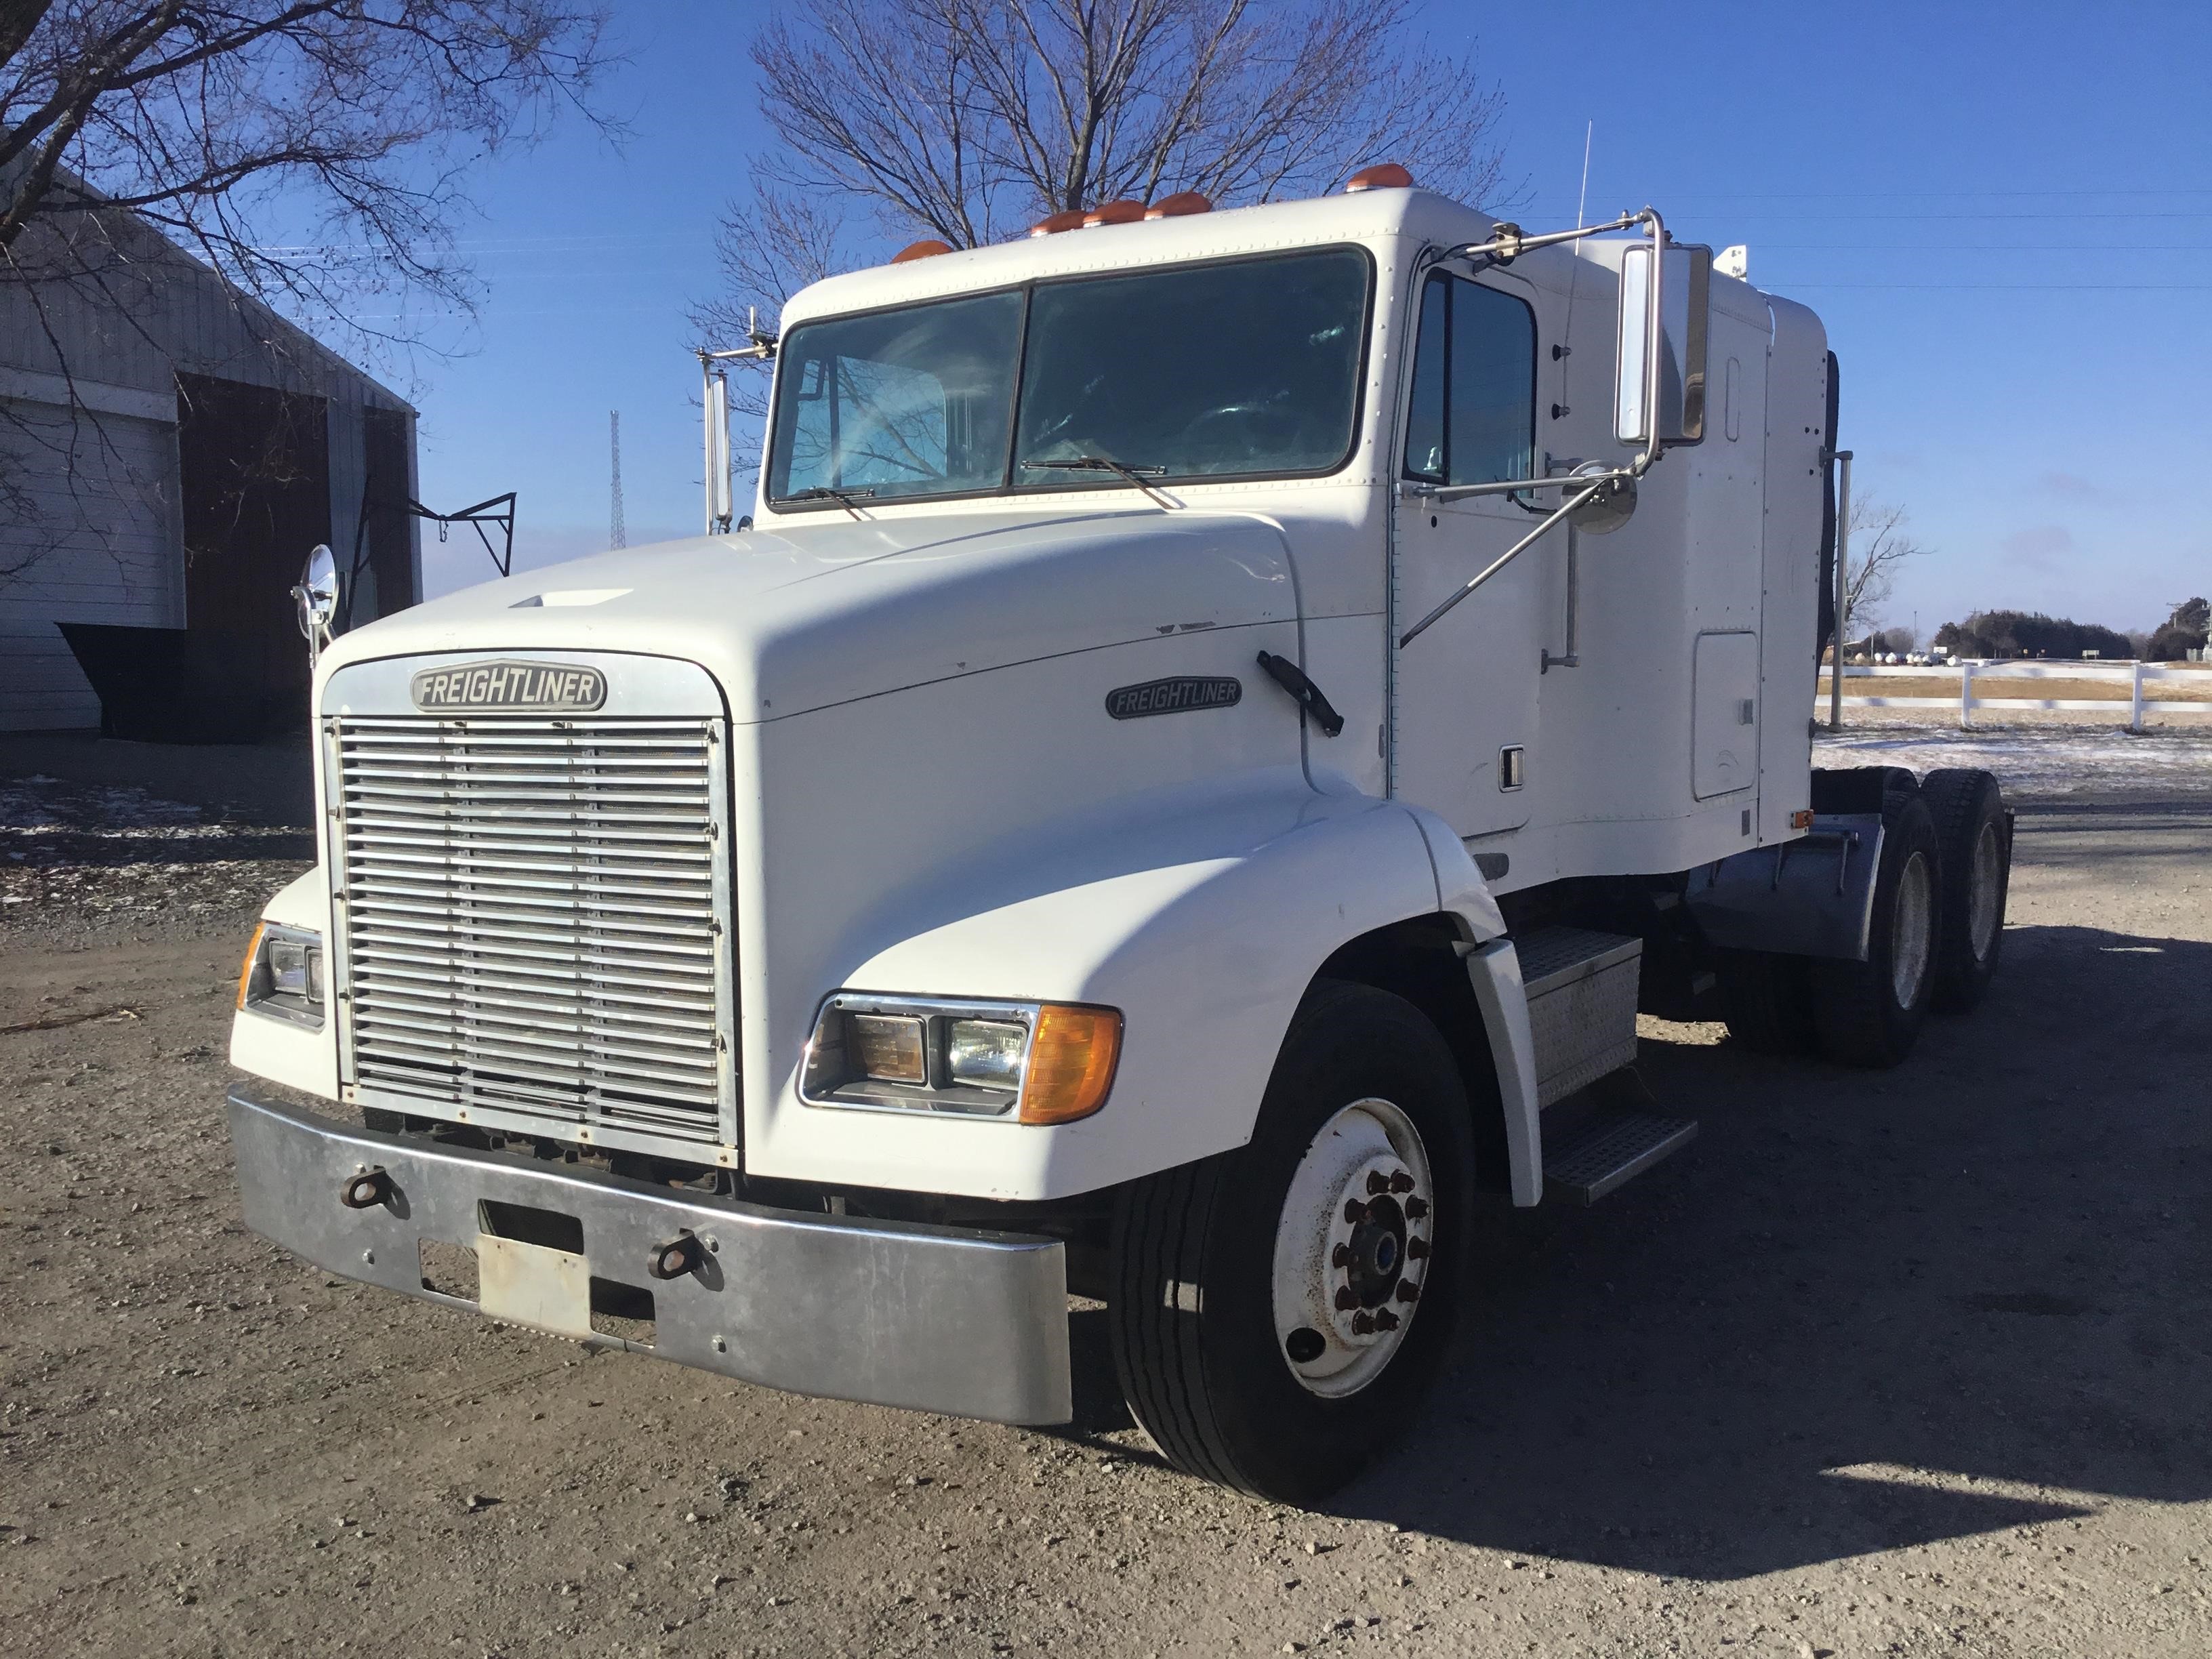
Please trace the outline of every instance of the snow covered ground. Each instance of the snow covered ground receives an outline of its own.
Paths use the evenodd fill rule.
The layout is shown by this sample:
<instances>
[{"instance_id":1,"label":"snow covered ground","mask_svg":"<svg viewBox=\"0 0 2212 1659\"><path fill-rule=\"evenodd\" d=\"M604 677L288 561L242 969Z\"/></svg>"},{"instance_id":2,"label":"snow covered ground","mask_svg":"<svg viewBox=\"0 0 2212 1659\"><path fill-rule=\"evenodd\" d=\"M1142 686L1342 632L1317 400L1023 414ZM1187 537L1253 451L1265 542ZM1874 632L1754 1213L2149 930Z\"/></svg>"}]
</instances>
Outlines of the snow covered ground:
<instances>
[{"instance_id":1,"label":"snow covered ground","mask_svg":"<svg viewBox=\"0 0 2212 1659\"><path fill-rule=\"evenodd\" d=\"M134 927L197 917L223 932L234 930L240 910L249 914L313 861L313 839L307 830L244 823L191 805L162 799L139 787L71 781L38 775L0 781L0 952L33 939L52 945L75 939L106 922Z\"/></svg>"},{"instance_id":2,"label":"snow covered ground","mask_svg":"<svg viewBox=\"0 0 2212 1659\"><path fill-rule=\"evenodd\" d=\"M2118 727L2034 727L1977 732L1950 727L1888 726L1847 729L1840 736L1816 735L1814 764L1831 767L1881 764L1903 764L1922 773L1936 768L1966 767L1990 769L2013 794L2060 796L2212 793L2212 731L2161 729L2136 735Z\"/></svg>"}]
</instances>

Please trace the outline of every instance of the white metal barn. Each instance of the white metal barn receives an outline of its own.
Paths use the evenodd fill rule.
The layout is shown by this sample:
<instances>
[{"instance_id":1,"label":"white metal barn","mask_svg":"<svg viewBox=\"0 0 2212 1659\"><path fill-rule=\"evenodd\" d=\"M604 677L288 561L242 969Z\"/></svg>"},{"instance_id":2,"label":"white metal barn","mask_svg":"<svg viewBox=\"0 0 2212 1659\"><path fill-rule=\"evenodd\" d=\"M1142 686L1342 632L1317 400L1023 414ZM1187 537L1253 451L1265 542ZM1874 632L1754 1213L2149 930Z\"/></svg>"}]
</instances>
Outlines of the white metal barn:
<instances>
[{"instance_id":1,"label":"white metal barn","mask_svg":"<svg viewBox=\"0 0 2212 1659\"><path fill-rule=\"evenodd\" d=\"M26 234L15 253L33 271L71 269L67 279L0 280L0 732L102 727L112 735L189 740L251 738L304 720L307 662L287 594L311 545L327 541L356 576L351 623L412 605L420 596L419 523L405 508L416 494L414 409L398 396L224 281L131 215L84 213Z\"/></svg>"}]
</instances>

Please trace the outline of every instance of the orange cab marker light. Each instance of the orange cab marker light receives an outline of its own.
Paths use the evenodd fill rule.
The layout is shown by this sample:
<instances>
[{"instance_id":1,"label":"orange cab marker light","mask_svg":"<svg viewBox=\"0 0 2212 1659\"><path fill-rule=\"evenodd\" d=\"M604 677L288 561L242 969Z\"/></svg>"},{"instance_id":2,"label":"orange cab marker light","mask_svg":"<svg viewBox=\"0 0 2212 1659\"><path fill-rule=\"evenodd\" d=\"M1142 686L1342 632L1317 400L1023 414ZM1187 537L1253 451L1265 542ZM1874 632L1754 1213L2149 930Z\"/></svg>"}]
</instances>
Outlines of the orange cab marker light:
<instances>
[{"instance_id":1,"label":"orange cab marker light","mask_svg":"<svg viewBox=\"0 0 2212 1659\"><path fill-rule=\"evenodd\" d=\"M1401 165L1392 161L1369 167L1353 173L1344 188L1347 193L1356 193L1375 188L1409 188L1414 182L1410 172Z\"/></svg>"},{"instance_id":2,"label":"orange cab marker light","mask_svg":"<svg viewBox=\"0 0 2212 1659\"><path fill-rule=\"evenodd\" d=\"M258 949L267 930L268 923L258 922L247 945L237 982L235 1006L240 1010L246 1009L252 971L258 958Z\"/></svg>"},{"instance_id":3,"label":"orange cab marker light","mask_svg":"<svg viewBox=\"0 0 2212 1659\"><path fill-rule=\"evenodd\" d=\"M1792 830L1808 830L1814 826L1814 815L1811 808L1796 810L1791 814L1790 822Z\"/></svg>"},{"instance_id":4,"label":"orange cab marker light","mask_svg":"<svg viewBox=\"0 0 2212 1659\"><path fill-rule=\"evenodd\" d=\"M1147 221L1209 212L1213 208L1210 199L1197 191L1184 191L1172 194L1147 206L1143 216Z\"/></svg>"},{"instance_id":5,"label":"orange cab marker light","mask_svg":"<svg viewBox=\"0 0 2212 1659\"><path fill-rule=\"evenodd\" d=\"M1033 238L1082 228L1086 217L1081 210L1071 210L1054 213L1030 227L1028 234Z\"/></svg>"},{"instance_id":6,"label":"orange cab marker light","mask_svg":"<svg viewBox=\"0 0 2212 1659\"><path fill-rule=\"evenodd\" d=\"M1122 1028L1121 1014L1110 1008L1046 1004L1040 1011L1030 1054L1018 1118L1028 1124L1065 1124L1095 1113L1105 1102L1115 1073Z\"/></svg>"},{"instance_id":7,"label":"orange cab marker light","mask_svg":"<svg viewBox=\"0 0 2212 1659\"><path fill-rule=\"evenodd\" d=\"M909 245L893 256L890 263L895 264L947 253L954 251L950 244L938 239L926 239Z\"/></svg>"},{"instance_id":8,"label":"orange cab marker light","mask_svg":"<svg viewBox=\"0 0 2212 1659\"><path fill-rule=\"evenodd\" d=\"M1082 222L1086 228L1133 222L1145 218L1146 210L1145 204L1125 198L1104 204L1084 215Z\"/></svg>"}]
</instances>

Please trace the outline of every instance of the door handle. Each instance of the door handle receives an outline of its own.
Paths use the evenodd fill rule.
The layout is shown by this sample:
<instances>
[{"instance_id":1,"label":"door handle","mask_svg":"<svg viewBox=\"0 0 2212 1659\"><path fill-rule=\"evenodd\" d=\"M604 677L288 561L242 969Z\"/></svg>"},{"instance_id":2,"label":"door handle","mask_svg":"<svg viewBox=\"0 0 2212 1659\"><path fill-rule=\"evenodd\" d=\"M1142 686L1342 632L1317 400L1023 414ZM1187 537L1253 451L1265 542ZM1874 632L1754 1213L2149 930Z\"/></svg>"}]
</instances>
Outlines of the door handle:
<instances>
[{"instance_id":1,"label":"door handle","mask_svg":"<svg viewBox=\"0 0 2212 1659\"><path fill-rule=\"evenodd\" d=\"M1340 733L1346 722L1327 697L1296 663L1261 649L1257 657L1258 665L1310 715L1327 737L1334 738Z\"/></svg>"}]
</instances>

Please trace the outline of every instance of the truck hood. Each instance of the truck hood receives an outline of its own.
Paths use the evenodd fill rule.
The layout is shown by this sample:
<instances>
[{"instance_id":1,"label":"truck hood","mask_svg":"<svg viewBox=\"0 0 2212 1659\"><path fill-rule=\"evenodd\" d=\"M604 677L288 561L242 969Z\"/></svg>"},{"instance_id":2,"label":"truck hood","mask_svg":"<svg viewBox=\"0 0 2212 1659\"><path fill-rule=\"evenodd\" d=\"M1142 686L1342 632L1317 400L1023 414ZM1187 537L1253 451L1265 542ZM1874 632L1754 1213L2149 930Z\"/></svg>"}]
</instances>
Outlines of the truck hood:
<instances>
[{"instance_id":1,"label":"truck hood","mask_svg":"<svg viewBox=\"0 0 2212 1659\"><path fill-rule=\"evenodd\" d=\"M323 676L349 663L404 655L538 649L636 653L696 661L718 678L738 722L776 719L872 695L1036 659L1175 633L1294 619L1298 611L1291 556L1279 528L1255 516L1142 509L1043 517L1034 512L836 521L690 539L599 555L483 584L395 614L342 636L322 658Z\"/></svg>"}]
</instances>

